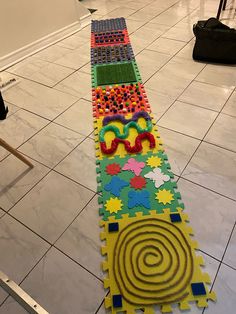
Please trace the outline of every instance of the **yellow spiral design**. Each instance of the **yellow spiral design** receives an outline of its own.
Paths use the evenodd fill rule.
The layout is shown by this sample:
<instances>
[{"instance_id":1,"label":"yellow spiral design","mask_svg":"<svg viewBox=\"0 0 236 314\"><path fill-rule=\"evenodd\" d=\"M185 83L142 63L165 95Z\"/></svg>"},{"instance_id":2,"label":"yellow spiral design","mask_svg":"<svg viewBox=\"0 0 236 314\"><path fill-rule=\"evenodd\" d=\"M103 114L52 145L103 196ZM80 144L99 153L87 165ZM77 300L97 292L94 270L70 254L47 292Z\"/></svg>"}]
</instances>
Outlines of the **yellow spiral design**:
<instances>
[{"instance_id":1,"label":"yellow spiral design","mask_svg":"<svg viewBox=\"0 0 236 314\"><path fill-rule=\"evenodd\" d=\"M118 237L114 248L113 263L113 270L117 284L124 299L131 303L139 305L149 305L155 303L162 303L179 301L187 296L187 288L192 278L193 272L193 258L191 248L183 232L175 225L169 222L155 218L151 218L140 221L137 221L130 224L121 231Z\"/></svg>"}]
</instances>

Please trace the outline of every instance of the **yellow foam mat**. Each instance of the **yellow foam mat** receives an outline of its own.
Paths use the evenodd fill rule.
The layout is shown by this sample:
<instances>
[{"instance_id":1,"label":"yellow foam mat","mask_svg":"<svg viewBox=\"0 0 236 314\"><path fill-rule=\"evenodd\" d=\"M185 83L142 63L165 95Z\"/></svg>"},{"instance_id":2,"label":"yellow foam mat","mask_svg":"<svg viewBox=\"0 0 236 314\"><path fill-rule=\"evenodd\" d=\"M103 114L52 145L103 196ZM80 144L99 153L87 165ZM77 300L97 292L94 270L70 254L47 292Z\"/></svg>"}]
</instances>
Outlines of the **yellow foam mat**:
<instances>
[{"instance_id":1,"label":"yellow foam mat","mask_svg":"<svg viewBox=\"0 0 236 314\"><path fill-rule=\"evenodd\" d=\"M197 244L192 238L192 230L187 224L188 216L182 212L182 208L178 208L177 212L173 214L168 209L162 214L158 214L152 210L149 216L143 216L140 212L136 213L136 217L129 217L125 214L119 221L110 216L109 221L101 221L101 226L105 228L101 235L101 240L105 241L105 246L102 247L102 253L106 258L102 265L104 271L108 273L107 277L104 281L104 287L110 289L109 295L105 300L105 308L111 308L111 314L125 313L134 314L135 310L142 309L145 314L153 314L155 305L159 306L162 313L172 312L171 304L177 303L182 311L190 308L189 303L195 301L199 307L208 307L207 299L216 300L215 293L209 291L207 285L211 283L208 274L202 272L201 268L204 264L202 257L196 255L195 251ZM197 287L197 292L193 289Z\"/></svg>"},{"instance_id":2,"label":"yellow foam mat","mask_svg":"<svg viewBox=\"0 0 236 314\"><path fill-rule=\"evenodd\" d=\"M118 148L114 154L110 155L103 154L100 148L99 134L103 126L102 124L104 117L99 117L98 119L94 119L94 131L96 146L96 157L100 160L107 158L111 159L115 156L125 157L126 155L130 155L132 158L132 154L127 153L127 152L123 144L119 144ZM143 140L142 143L143 147L141 155L146 155L150 150L154 153L164 149L162 147L162 142L156 125L152 115L150 114L152 119L152 123L153 127L151 133L155 137L156 145L155 149L150 149L148 140ZM137 137L138 133L136 129L131 127L129 130L129 135L126 139L130 141L131 145L134 145L136 137ZM108 131L105 136L105 141L108 147L110 147L112 141L115 137L115 133ZM119 131L123 134L124 125L119 121L114 121L108 124L118 127ZM145 128L146 126L146 122L144 118L139 118L138 123L140 127ZM128 119L132 118L132 114L127 114L124 118Z\"/></svg>"}]
</instances>

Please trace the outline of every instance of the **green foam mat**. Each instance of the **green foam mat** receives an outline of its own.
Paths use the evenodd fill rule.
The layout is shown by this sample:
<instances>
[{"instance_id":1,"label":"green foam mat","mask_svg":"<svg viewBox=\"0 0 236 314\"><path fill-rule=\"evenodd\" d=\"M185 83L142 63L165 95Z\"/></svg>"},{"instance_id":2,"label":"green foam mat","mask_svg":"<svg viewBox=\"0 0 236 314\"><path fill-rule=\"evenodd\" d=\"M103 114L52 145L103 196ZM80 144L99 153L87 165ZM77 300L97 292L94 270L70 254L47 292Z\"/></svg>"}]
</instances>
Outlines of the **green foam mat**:
<instances>
[{"instance_id":1,"label":"green foam mat","mask_svg":"<svg viewBox=\"0 0 236 314\"><path fill-rule=\"evenodd\" d=\"M141 78L135 62L123 62L121 63L115 63L102 65L98 65L93 67L93 74L92 78L94 86L99 86L115 84L129 83L136 82L141 82Z\"/></svg>"}]
</instances>

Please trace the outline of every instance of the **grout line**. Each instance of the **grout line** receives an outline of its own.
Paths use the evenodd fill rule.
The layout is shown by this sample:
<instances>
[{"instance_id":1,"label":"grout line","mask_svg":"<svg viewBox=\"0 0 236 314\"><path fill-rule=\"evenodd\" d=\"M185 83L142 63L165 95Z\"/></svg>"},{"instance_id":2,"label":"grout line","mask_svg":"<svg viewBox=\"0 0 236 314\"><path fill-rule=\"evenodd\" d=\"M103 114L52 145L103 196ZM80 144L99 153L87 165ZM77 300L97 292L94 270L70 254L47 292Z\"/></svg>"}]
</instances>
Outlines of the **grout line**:
<instances>
[{"instance_id":1,"label":"grout line","mask_svg":"<svg viewBox=\"0 0 236 314\"><path fill-rule=\"evenodd\" d=\"M192 136L188 134L183 133L179 131L171 129L165 126L159 125L158 123L156 124L158 128L162 128L166 130L170 131L174 133L177 133L186 137L188 137L201 142L204 143L206 143L219 148L223 149L232 153L236 153L236 151L230 149L222 146L218 144L210 142L207 141L200 138L197 138ZM230 117L235 118L234 116L230 116ZM192 154L196 154L195 153L197 149L196 149L194 153ZM165 111L166 112L170 107ZM165 148L165 144L164 142L164 146ZM220 113L223 114L225 113ZM163 114L162 115L163 117Z\"/></svg>"},{"instance_id":2,"label":"grout line","mask_svg":"<svg viewBox=\"0 0 236 314\"><path fill-rule=\"evenodd\" d=\"M40 238L49 245L49 247L46 251L41 257L38 261L24 277L20 282L19 284L20 286L30 274L53 247L59 251L64 255L67 256L67 257L78 265L85 270L90 273L90 274L101 282L103 281L81 264L80 263L76 261L71 257L60 249L54 245L58 240L65 232L74 221L83 211L94 198L96 196L94 195L86 204L81 210L74 220L73 220L67 228L62 233L53 243L51 243L45 238L36 232L26 225L21 221L10 213L5 213L5 215L9 216L16 221L22 225L31 232ZM7 297L1 304L0 302L0 306L7 300L9 296L7 296Z\"/></svg>"},{"instance_id":3,"label":"grout line","mask_svg":"<svg viewBox=\"0 0 236 314\"><path fill-rule=\"evenodd\" d=\"M17 74L7 71L5 71L6 73L16 76L20 77L22 79L27 80L31 82L39 84L48 88L53 88L55 85L50 86L45 84L41 82L39 82L35 80L33 80L29 78L27 78L21 75ZM73 74L72 72L70 75ZM69 76L64 77L66 78ZM75 69L74 73L76 71Z\"/></svg>"},{"instance_id":4,"label":"grout line","mask_svg":"<svg viewBox=\"0 0 236 314\"><path fill-rule=\"evenodd\" d=\"M228 264L227 263L222 261L222 265L223 263L226 267L227 266L233 270L236 270L236 268Z\"/></svg>"},{"instance_id":5,"label":"grout line","mask_svg":"<svg viewBox=\"0 0 236 314\"><path fill-rule=\"evenodd\" d=\"M187 178L185 177L180 176L181 180L184 180L194 184L198 186L214 193L231 201L236 202L236 199L234 199L230 197L220 193L206 186L204 186Z\"/></svg>"},{"instance_id":6,"label":"grout line","mask_svg":"<svg viewBox=\"0 0 236 314\"><path fill-rule=\"evenodd\" d=\"M54 166L52 168L43 164L42 162L39 162L42 165L48 168L50 170L36 183L22 196L9 208L8 213L9 213L12 208L18 203L20 202L22 198L23 198L32 191L33 188L37 185L47 176L53 171L54 171L79 185L80 185L91 191L90 189L73 180L72 179L67 177L54 169L54 168L58 166L59 162L60 163L71 153L81 144L89 137L85 137L82 141L73 148L69 153L65 155L63 159L62 159ZM24 154L24 155L29 157L34 160L38 162L36 159L35 159L31 157L26 154ZM93 191L92 191L92 192L96 193Z\"/></svg>"},{"instance_id":7,"label":"grout line","mask_svg":"<svg viewBox=\"0 0 236 314\"><path fill-rule=\"evenodd\" d=\"M207 252L200 249L196 250L198 251L205 254L206 255L218 262L222 261L220 260L222 259L217 258L214 256L208 253Z\"/></svg>"},{"instance_id":8,"label":"grout line","mask_svg":"<svg viewBox=\"0 0 236 314\"><path fill-rule=\"evenodd\" d=\"M224 258L228 247L234 231L236 224L236 222L235 222L232 229L227 243L222 257L221 260L222 263Z\"/></svg>"},{"instance_id":9,"label":"grout line","mask_svg":"<svg viewBox=\"0 0 236 314\"><path fill-rule=\"evenodd\" d=\"M210 129L218 117L219 115L222 111L225 105L232 94L233 90L226 100L224 105L218 113L208 129L208 130L205 134L205 136L201 139L199 144L193 153L191 157L186 165L182 171L180 175L182 178L182 175L189 164L193 158L195 154L204 140ZM191 84L193 80L192 80L179 96L177 98L181 97L185 91ZM203 67L203 68L197 75L196 77L199 76L202 71L206 68L207 64ZM166 112L174 105L172 103L172 106L168 108ZM159 121L161 118L158 120Z\"/></svg>"},{"instance_id":10,"label":"grout line","mask_svg":"<svg viewBox=\"0 0 236 314\"><path fill-rule=\"evenodd\" d=\"M104 298L99 306L96 311L95 314L99 314L98 313L103 304L104 302L105 304L105 298ZM109 292L110 291L108 291L105 296L106 298L108 296ZM106 313L107 313L107 312L106 311Z\"/></svg>"},{"instance_id":11,"label":"grout line","mask_svg":"<svg viewBox=\"0 0 236 314\"><path fill-rule=\"evenodd\" d=\"M96 191L95 191L79 182L72 178L71 178L68 176L62 173L55 169L52 169L53 171L68 179L73 182L79 185L84 188L85 188L91 192L96 193L98 192Z\"/></svg>"},{"instance_id":12,"label":"grout line","mask_svg":"<svg viewBox=\"0 0 236 314\"><path fill-rule=\"evenodd\" d=\"M82 213L82 211L83 213L85 209L96 196L98 194L94 194L92 197L86 204L79 212L71 222L66 228L60 235L53 243L53 246L57 247L59 250L61 249L56 246L56 242L60 239L69 228L73 223Z\"/></svg>"},{"instance_id":13,"label":"grout line","mask_svg":"<svg viewBox=\"0 0 236 314\"><path fill-rule=\"evenodd\" d=\"M209 85L214 87L218 87L223 89L224 87L221 85L214 84L209 82L201 81L195 78L194 81L200 83ZM235 83L235 87L225 87L228 89L234 91L236 89L236 85ZM207 63L207 65L214 65L211 63ZM197 60L196 62L198 62ZM199 63L201 63L200 61ZM220 65L219 63L218 65Z\"/></svg>"},{"instance_id":14,"label":"grout line","mask_svg":"<svg viewBox=\"0 0 236 314\"><path fill-rule=\"evenodd\" d=\"M84 266L77 261L75 260L70 256L66 253L62 251L62 250L57 247L53 245L52 247L55 249L59 251L68 258L72 261L78 265L94 277L98 280L99 280L99 282L103 283L103 280L89 270Z\"/></svg>"},{"instance_id":15,"label":"grout line","mask_svg":"<svg viewBox=\"0 0 236 314\"><path fill-rule=\"evenodd\" d=\"M233 234L235 228L236 222L235 222L230 234L229 238L227 243L222 257L219 265L214 279L212 283L212 285L210 291L212 291L214 287L216 280L222 264L226 265L223 262L224 257L227 250L228 246ZM203 314L205 313L205 310L206 308L203 309ZM231 266L230 268L232 269Z\"/></svg>"}]
</instances>

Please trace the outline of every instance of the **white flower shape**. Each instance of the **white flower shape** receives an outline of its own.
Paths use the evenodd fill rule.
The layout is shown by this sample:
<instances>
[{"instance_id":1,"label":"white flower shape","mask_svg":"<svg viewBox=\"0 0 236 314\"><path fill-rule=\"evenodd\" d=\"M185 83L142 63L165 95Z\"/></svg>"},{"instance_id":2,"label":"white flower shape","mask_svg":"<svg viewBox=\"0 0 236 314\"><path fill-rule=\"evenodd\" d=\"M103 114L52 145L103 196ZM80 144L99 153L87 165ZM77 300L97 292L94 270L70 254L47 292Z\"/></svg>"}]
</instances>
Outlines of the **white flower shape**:
<instances>
[{"instance_id":1,"label":"white flower shape","mask_svg":"<svg viewBox=\"0 0 236 314\"><path fill-rule=\"evenodd\" d=\"M170 180L170 176L162 173L160 168L156 167L158 168L155 168L150 172L144 175L144 177L149 179L155 182L155 187L158 188L164 184L166 182Z\"/></svg>"}]
</instances>

